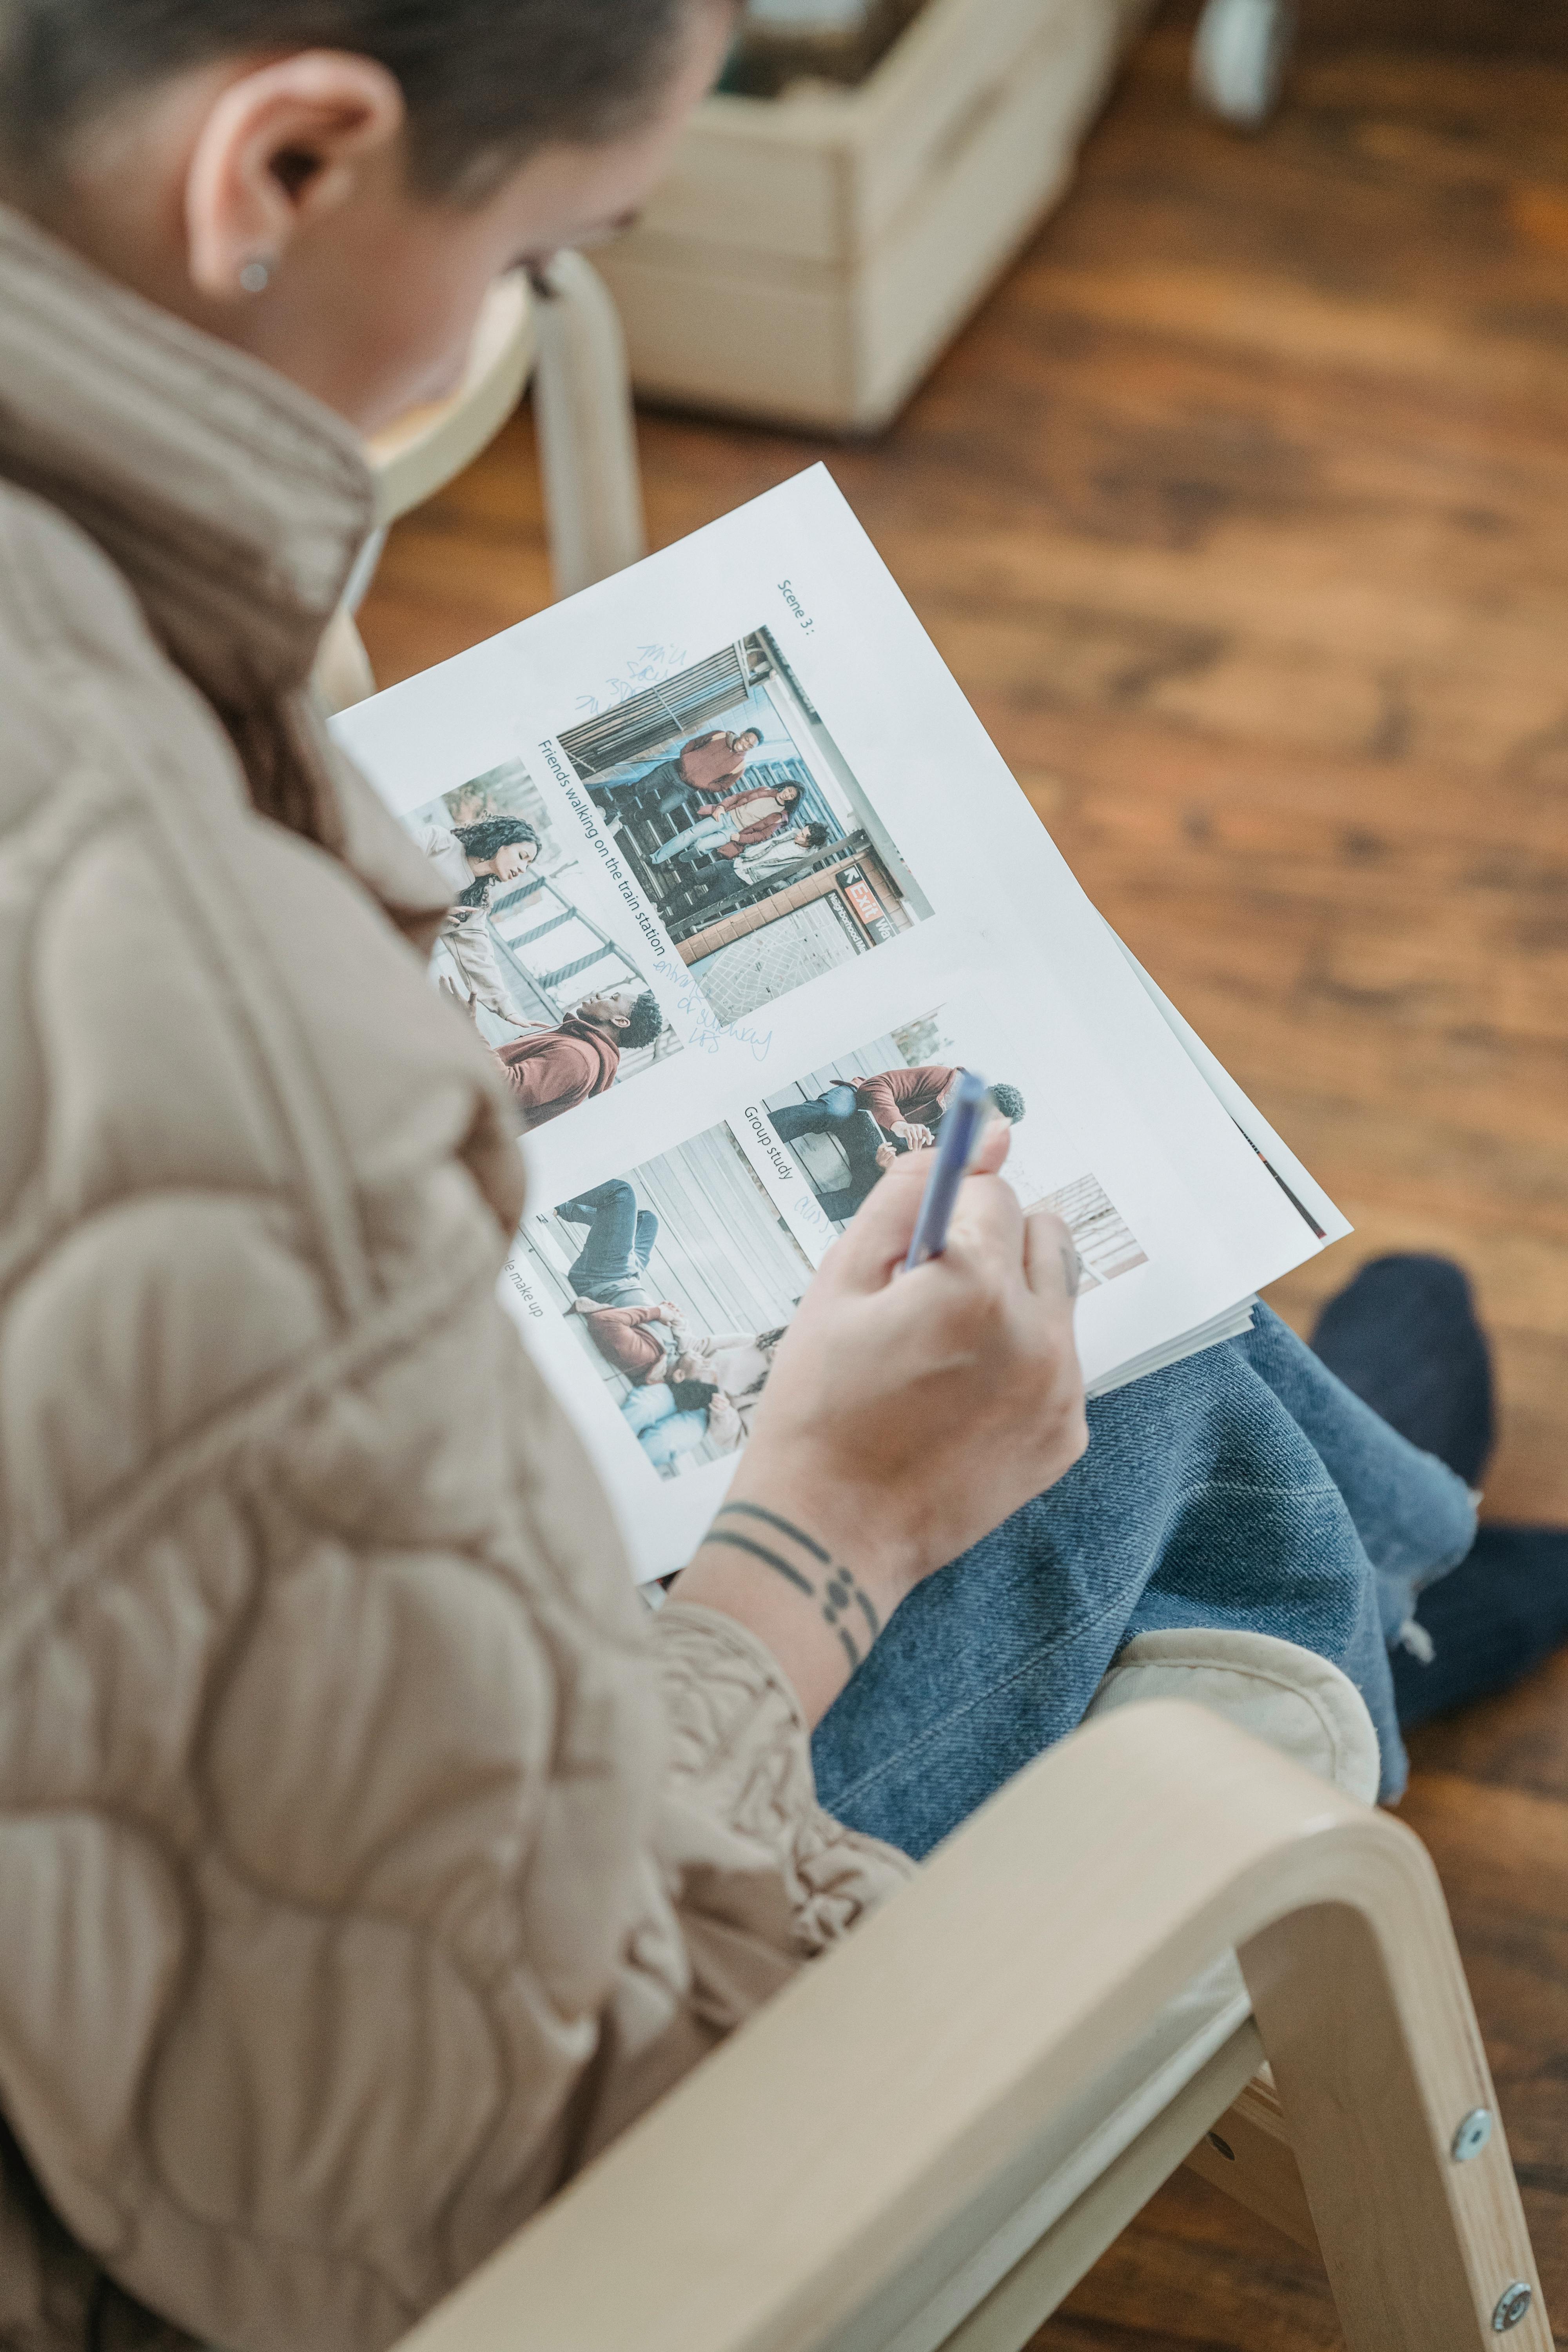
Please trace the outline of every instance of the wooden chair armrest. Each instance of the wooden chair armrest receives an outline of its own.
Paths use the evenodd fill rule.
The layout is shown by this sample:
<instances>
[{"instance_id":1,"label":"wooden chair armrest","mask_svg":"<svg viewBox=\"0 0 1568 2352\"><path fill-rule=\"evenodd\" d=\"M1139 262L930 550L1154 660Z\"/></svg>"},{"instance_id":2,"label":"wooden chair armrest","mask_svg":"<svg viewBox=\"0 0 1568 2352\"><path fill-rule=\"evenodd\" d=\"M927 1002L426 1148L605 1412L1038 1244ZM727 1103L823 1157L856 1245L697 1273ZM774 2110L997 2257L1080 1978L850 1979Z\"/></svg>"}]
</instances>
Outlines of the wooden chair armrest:
<instances>
[{"instance_id":1,"label":"wooden chair armrest","mask_svg":"<svg viewBox=\"0 0 1568 2352\"><path fill-rule=\"evenodd\" d=\"M1120 1711L1056 1747L977 1814L882 1912L799 1979L616 2143L406 2339L411 2352L494 2352L519 2346L577 2352L788 2352L835 2343L879 2287L1131 2044L1204 1966L1237 1947L1294 2135L1300 2107L1312 2138L1322 2097L1301 2075L1321 2054L1303 2046L1302 2016L1324 2002L1329 2032L1367 2063L1366 2033L1399 2047L1375 2067L1376 2121L1344 2116L1342 2082L1325 2091L1345 2144L1326 2148L1321 2129L1301 2166L1331 2271L1334 2265L1318 2196L1328 2162L1356 2195L1383 2181L1405 2235L1410 2200L1448 2215L1455 2252L1387 2243L1371 2212L1357 2216L1395 2307L1381 2336L1346 2330L1349 2342L1432 2352L1483 2344L1501 2275L1527 2275L1528 2245L1500 2128L1484 2157L1458 2168L1447 2159L1455 2125L1494 2099L1434 1869L1417 1839L1220 1721L1184 1704L1162 1702ZM1292 1930L1315 1916L1339 1937L1334 1981L1312 1986L1321 1956ZM1513 2335L1516 2347L1551 2352L1537 2288L1536 2312Z\"/></svg>"}]
</instances>

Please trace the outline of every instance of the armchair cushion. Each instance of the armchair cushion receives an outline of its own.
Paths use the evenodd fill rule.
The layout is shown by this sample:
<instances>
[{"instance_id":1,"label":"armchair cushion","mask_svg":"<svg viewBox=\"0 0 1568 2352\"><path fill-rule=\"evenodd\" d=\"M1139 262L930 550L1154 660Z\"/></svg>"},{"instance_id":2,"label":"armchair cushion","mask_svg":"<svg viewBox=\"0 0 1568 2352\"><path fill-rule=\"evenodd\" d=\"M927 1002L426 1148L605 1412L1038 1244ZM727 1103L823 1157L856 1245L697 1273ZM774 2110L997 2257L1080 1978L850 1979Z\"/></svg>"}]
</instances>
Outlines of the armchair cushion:
<instances>
[{"instance_id":1,"label":"armchair cushion","mask_svg":"<svg viewBox=\"0 0 1568 2352\"><path fill-rule=\"evenodd\" d=\"M1142 1634L1126 1647L1101 1682L1087 1713L1089 1720L1121 1706L1159 1698L1181 1698L1216 1713L1347 1794L1370 1804L1375 1800L1379 1780L1379 1748L1372 1717L1353 1683L1334 1664L1287 1641L1255 1633L1184 1629Z\"/></svg>"}]
</instances>

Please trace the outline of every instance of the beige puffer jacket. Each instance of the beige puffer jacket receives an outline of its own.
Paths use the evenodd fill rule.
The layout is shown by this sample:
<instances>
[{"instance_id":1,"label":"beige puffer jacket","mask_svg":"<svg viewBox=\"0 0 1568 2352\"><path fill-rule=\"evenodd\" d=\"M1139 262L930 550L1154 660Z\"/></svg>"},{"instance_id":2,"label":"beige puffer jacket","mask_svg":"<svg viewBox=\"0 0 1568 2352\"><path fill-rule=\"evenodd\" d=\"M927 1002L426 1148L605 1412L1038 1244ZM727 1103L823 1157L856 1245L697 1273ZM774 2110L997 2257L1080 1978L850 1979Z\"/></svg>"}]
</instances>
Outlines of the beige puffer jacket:
<instances>
[{"instance_id":1,"label":"beige puffer jacket","mask_svg":"<svg viewBox=\"0 0 1568 2352\"><path fill-rule=\"evenodd\" d=\"M24 223L0 214L0 2344L38 2352L148 2335L130 2297L230 2352L352 2352L389 2344L568 2174L907 1868L817 1811L799 1710L767 1653L725 1618L676 1607L653 1622L635 1596L595 1482L493 1297L521 1185L503 1100L467 1024L426 986L420 952L441 909L427 866L356 780L335 772L302 693L314 647L369 519L369 486L351 435L270 374L107 284Z\"/></svg>"}]
</instances>

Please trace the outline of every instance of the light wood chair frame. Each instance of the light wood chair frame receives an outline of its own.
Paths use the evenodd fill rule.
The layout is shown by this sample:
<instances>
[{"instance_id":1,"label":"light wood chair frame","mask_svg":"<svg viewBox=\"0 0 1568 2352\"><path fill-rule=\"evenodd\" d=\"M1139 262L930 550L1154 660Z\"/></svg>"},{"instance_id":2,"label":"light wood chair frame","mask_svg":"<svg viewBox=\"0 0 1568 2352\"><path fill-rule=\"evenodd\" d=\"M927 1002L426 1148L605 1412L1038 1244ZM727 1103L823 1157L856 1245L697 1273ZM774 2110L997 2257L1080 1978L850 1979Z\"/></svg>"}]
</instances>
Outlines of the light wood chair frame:
<instances>
[{"instance_id":1,"label":"light wood chair frame","mask_svg":"<svg viewBox=\"0 0 1568 2352\"><path fill-rule=\"evenodd\" d=\"M889 1906L793 1984L614 2146L405 2339L406 2352L1017 2352L1170 2172L1190 2156L1233 2194L1321 2252L1349 2352L1471 2352L1503 2336L1521 2352L1550 2352L1552 2338L1487 2064L1436 1872L1415 1837L1197 1707L1164 1701L1119 1710L1052 1749L954 1836ZM1231 1949L1239 1957L1253 2014L1054 2219L1043 2192L1061 2169L1061 2128L1199 1972Z\"/></svg>"}]
</instances>

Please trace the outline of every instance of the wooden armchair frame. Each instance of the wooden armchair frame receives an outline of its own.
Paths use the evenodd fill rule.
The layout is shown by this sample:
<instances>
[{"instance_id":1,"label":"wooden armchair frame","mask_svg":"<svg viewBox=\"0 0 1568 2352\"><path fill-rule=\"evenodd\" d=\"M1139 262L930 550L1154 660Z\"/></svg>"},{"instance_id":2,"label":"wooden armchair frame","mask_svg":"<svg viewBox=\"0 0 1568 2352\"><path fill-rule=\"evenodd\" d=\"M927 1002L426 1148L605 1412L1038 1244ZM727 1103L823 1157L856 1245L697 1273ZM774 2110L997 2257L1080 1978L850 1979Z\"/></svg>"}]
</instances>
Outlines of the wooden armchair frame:
<instances>
[{"instance_id":1,"label":"wooden armchair frame","mask_svg":"<svg viewBox=\"0 0 1568 2352\"><path fill-rule=\"evenodd\" d=\"M1220 2184L1321 2247L1350 2352L1471 2352L1503 2334L1522 2352L1550 2352L1551 2336L1483 2050L1434 1867L1414 1835L1195 1707L1164 1701L1120 1710L1051 1750L953 1837L888 1908L803 1976L623 2137L405 2340L413 2352L1016 2352L1144 2201L1215 2125L1231 2155L1206 2147ZM1063 2207L1046 2193L1100 2085L1201 1971L1235 1949L1254 2012Z\"/></svg>"}]
</instances>

